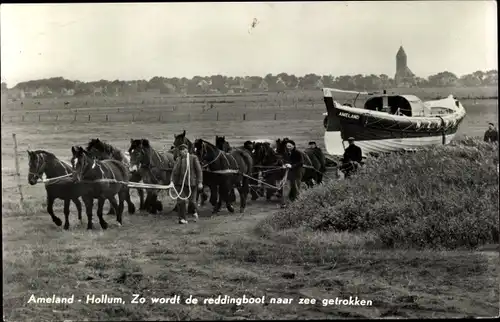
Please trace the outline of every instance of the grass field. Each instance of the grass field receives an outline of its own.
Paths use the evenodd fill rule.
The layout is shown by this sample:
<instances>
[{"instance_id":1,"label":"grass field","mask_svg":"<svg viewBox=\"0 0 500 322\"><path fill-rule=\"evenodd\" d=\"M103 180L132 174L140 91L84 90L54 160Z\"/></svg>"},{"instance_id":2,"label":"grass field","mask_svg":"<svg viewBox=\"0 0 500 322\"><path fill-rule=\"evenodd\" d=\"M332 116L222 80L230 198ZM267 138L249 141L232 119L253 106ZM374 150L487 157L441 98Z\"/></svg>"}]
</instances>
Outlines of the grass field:
<instances>
[{"instance_id":1,"label":"grass field","mask_svg":"<svg viewBox=\"0 0 500 322\"><path fill-rule=\"evenodd\" d=\"M73 204L69 232L53 225L45 209L45 192L42 185L31 186L27 185L27 148L47 150L66 160L70 158L70 146L78 144L84 145L91 138L98 137L122 149L127 149L131 138L149 138L154 147L170 146L174 135L186 129L188 138L202 137L213 141L216 135L224 135L233 146L242 144L246 139L292 137L301 148L311 139L322 145L322 105L311 111L318 114L317 119L278 121L234 121L175 123L169 124L155 122L115 123L58 122L2 124L2 220L4 304L4 321L98 320L153 320L230 319L284 319L362 317L368 318L387 317L440 317L495 316L499 309L498 280L499 254L486 246L472 250L437 251L433 250L385 250L366 246L367 235L346 232L302 234L298 231L280 231L271 236L255 229L278 211L277 204L251 200L245 215L223 213L210 219L210 208L201 209L199 222L181 226L177 224L175 213L168 213L154 216L141 213L124 216L124 225L119 228L112 217L107 220L111 227L103 233L98 226L92 232L86 231L85 218L82 225L78 224ZM174 295L202 298L224 295L232 296L294 298L292 304L217 305L151 304L149 297L165 297ZM482 136L487 122L498 120L497 100L480 100L474 105L473 101L463 101L468 113L458 135ZM350 296L372 301L373 306L357 306L298 304L300 298L315 299L346 298ZM20 157L22 188L26 199L21 209L16 185L12 133L17 133ZM36 296L69 296L73 294L84 302L72 304L40 304L26 303L32 294ZM84 304L86 295L123 297L127 304ZM145 304L131 304L134 293L148 299ZM62 201L56 201L55 214L62 218ZM164 196L165 210L173 209L173 202Z\"/></svg>"}]
</instances>

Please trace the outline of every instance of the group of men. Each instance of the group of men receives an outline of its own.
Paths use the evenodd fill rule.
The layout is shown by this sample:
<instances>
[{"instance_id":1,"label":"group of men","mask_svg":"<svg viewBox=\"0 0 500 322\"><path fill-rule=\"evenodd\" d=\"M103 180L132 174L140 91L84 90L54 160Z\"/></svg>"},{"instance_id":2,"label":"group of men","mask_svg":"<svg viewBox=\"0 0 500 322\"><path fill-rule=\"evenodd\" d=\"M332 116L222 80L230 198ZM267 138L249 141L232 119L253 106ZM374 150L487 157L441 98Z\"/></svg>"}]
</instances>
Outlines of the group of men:
<instances>
[{"instance_id":1,"label":"group of men","mask_svg":"<svg viewBox=\"0 0 500 322\"><path fill-rule=\"evenodd\" d=\"M187 145L183 144L178 147L179 154L172 171L171 180L178 194L177 203L180 224L187 224L186 213L186 200L188 198L189 208L192 209L194 220L198 220L197 207L197 193L203 189L203 171L199 160L195 154L189 154L189 163L187 159L188 153L188 149ZM358 168L362 161L362 151L354 142L354 137L348 138L349 145L346 149L342 161L341 171L342 169L347 177ZM294 169L303 166L303 159L299 155L294 141L290 140L286 144L287 152L284 157L286 163L284 166L290 169ZM189 164L191 174L189 183L183 185L184 175ZM321 150L314 141L310 141L308 147L322 154ZM253 144L250 140L244 143L244 148L251 152L253 149ZM299 187L297 186L292 189L298 195L299 191ZM325 169L325 164L321 164L324 171ZM295 200L296 195L292 196Z\"/></svg>"}]
</instances>

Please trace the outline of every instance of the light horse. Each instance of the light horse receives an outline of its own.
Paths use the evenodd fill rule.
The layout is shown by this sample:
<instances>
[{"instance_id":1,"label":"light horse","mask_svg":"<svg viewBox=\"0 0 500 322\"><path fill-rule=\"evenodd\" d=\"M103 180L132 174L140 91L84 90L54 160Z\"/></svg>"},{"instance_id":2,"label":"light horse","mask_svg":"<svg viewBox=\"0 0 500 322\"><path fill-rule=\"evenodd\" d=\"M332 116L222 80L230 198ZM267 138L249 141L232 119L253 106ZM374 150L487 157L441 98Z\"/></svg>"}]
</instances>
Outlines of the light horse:
<instances>
[{"instance_id":1,"label":"light horse","mask_svg":"<svg viewBox=\"0 0 500 322\"><path fill-rule=\"evenodd\" d=\"M122 162L115 160L98 160L83 148L74 146L71 150L73 155L71 162L73 166L73 181L84 184L82 198L85 204L88 221L87 229L93 229L92 215L94 199L98 200L97 214L101 226L104 230L108 228L108 224L103 217L103 207L105 200L109 201L111 205L115 210L117 222L122 225L122 215L124 207L124 202L127 198L128 193L129 171ZM118 193L119 203L117 204L115 197Z\"/></svg>"},{"instance_id":2,"label":"light horse","mask_svg":"<svg viewBox=\"0 0 500 322\"><path fill-rule=\"evenodd\" d=\"M188 151L190 154L194 154L194 145L186 136L186 131L184 130L181 134L175 135L174 133L174 141L172 149L175 160L178 156L178 147L183 144L184 144L188 147ZM214 175L208 172L203 172L203 181L204 185L210 187L210 197L209 201L211 205L215 207L217 203L217 190L213 191L208 183L214 181L210 178ZM203 205L208 198L207 193L204 191L197 195L200 200L201 198L201 205ZM188 208L188 212L192 211Z\"/></svg>"},{"instance_id":3,"label":"light horse","mask_svg":"<svg viewBox=\"0 0 500 322\"><path fill-rule=\"evenodd\" d=\"M82 206L79 198L83 192L81 184L74 184L71 178L72 172L72 167L59 159L52 153L42 150L37 150L33 151L27 150L28 156L29 168L28 181L30 185L35 185L40 177L41 179L44 173L48 180L45 184L45 188L47 193L47 211L56 225L61 227L62 223L58 217L54 215L53 206L55 199L62 199L64 202L64 213L65 217L64 230L69 229L70 200L74 202L78 212L78 218L81 223L82 217Z\"/></svg>"},{"instance_id":4,"label":"light horse","mask_svg":"<svg viewBox=\"0 0 500 322\"><path fill-rule=\"evenodd\" d=\"M104 160L111 159L119 161L123 163L128 169L130 166L130 162L128 157L119 149L103 141L98 138L94 139L91 139L86 147L86 151L99 160ZM131 214L135 213L135 206L131 200L129 192L126 200L128 208L128 213ZM131 172L129 182L140 182L142 178L138 172ZM145 209L144 198L144 193L143 189L137 188L138 193L140 198L140 209ZM108 215L114 214L114 208L110 207Z\"/></svg>"},{"instance_id":5,"label":"light horse","mask_svg":"<svg viewBox=\"0 0 500 322\"><path fill-rule=\"evenodd\" d=\"M144 182L148 184L166 185L170 184L170 179L174 164L174 155L169 151L165 153L159 152L152 147L148 139L131 139L131 144L128 151L130 155L132 169L139 172ZM162 211L163 207L161 203L158 199L158 191L154 189L150 189L147 193L146 203L148 206L148 212L155 215L158 211Z\"/></svg>"},{"instance_id":6,"label":"light horse","mask_svg":"<svg viewBox=\"0 0 500 322\"><path fill-rule=\"evenodd\" d=\"M228 153L219 149L214 145L202 139L197 139L194 144L195 148L195 152L199 159L203 167L208 169L212 174L211 181L207 182L211 187L211 191L219 190L220 196L216 206L213 208L213 213L219 212L223 201L225 201L228 211L232 213L234 209L232 205L231 190L237 187L240 197L240 213L244 212L246 205L246 201L249 191L249 178L253 169L253 160L251 155L246 150L240 149L233 149Z\"/></svg>"}]
</instances>

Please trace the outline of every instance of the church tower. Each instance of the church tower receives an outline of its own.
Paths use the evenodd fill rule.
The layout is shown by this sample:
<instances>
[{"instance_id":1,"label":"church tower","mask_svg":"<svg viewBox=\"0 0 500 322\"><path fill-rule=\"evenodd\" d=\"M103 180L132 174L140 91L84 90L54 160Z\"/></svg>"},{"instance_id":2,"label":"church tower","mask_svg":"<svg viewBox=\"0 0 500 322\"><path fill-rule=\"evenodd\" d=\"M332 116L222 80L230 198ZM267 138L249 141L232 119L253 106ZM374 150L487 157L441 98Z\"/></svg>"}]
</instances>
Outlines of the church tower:
<instances>
[{"instance_id":1,"label":"church tower","mask_svg":"<svg viewBox=\"0 0 500 322\"><path fill-rule=\"evenodd\" d=\"M396 55L396 65L395 82L397 87L409 87L415 84L415 76L407 66L407 56L402 46L401 45Z\"/></svg>"},{"instance_id":2,"label":"church tower","mask_svg":"<svg viewBox=\"0 0 500 322\"><path fill-rule=\"evenodd\" d=\"M400 46L396 56L396 71L401 71L406 69L407 67L407 56L402 46Z\"/></svg>"}]
</instances>

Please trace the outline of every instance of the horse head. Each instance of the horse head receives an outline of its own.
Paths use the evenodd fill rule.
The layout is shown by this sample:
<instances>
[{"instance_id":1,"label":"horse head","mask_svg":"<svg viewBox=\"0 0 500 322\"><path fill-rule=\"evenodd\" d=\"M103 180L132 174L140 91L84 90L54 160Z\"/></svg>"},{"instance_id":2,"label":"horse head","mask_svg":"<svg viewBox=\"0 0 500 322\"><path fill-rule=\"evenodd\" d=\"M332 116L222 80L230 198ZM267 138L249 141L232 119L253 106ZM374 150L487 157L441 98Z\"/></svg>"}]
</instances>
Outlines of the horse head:
<instances>
[{"instance_id":1,"label":"horse head","mask_svg":"<svg viewBox=\"0 0 500 322\"><path fill-rule=\"evenodd\" d=\"M231 148L229 144L225 139L225 136L220 136L222 137L216 136L215 146L219 149L225 152L229 152L229 151Z\"/></svg>"},{"instance_id":2,"label":"horse head","mask_svg":"<svg viewBox=\"0 0 500 322\"><path fill-rule=\"evenodd\" d=\"M29 171L28 177L28 181L30 185L34 185L37 183L38 179L42 177L44 171L45 163L42 156L42 159L37 151L32 151L28 150L27 153L28 153Z\"/></svg>"},{"instance_id":3,"label":"horse head","mask_svg":"<svg viewBox=\"0 0 500 322\"><path fill-rule=\"evenodd\" d=\"M86 172L94 168L96 164L96 160L90 153L80 146L74 146L71 148L72 154L71 163L74 171L73 174L73 181L80 181Z\"/></svg>"},{"instance_id":4,"label":"horse head","mask_svg":"<svg viewBox=\"0 0 500 322\"><path fill-rule=\"evenodd\" d=\"M128 150L130 157L130 171L132 172L137 171L140 166L147 164L147 151L150 147L148 139L131 139L130 142L131 142L130 146Z\"/></svg>"}]
</instances>

